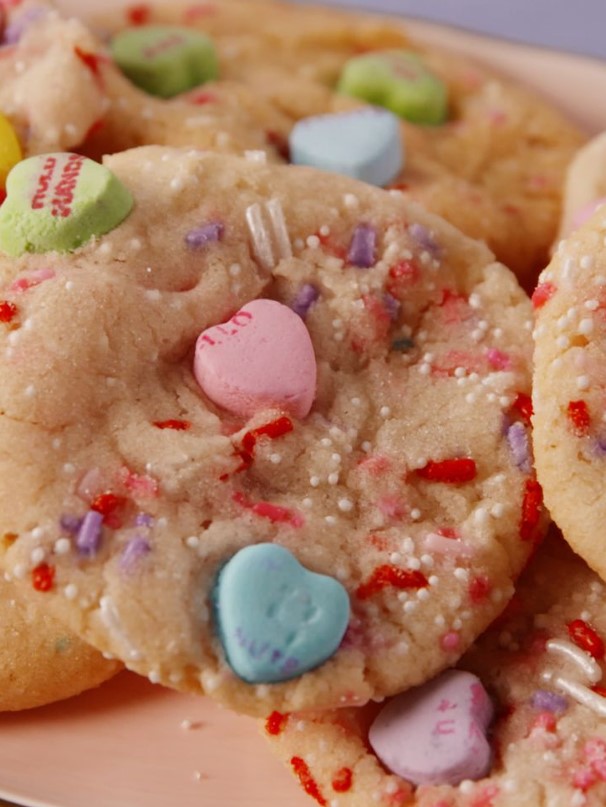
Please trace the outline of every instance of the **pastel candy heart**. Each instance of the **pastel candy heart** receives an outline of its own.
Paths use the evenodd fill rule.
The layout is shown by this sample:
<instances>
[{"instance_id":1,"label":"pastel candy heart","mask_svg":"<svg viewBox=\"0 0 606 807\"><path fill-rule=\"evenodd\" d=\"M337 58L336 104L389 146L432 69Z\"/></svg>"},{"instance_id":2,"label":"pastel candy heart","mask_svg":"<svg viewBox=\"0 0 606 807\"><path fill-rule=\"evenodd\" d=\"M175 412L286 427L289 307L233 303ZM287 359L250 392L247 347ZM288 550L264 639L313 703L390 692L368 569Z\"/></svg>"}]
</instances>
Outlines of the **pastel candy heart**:
<instances>
[{"instance_id":1,"label":"pastel candy heart","mask_svg":"<svg viewBox=\"0 0 606 807\"><path fill-rule=\"evenodd\" d=\"M200 32L176 26L150 26L127 28L116 35L111 42L112 57L125 75L136 85L150 94L165 98L169 98L218 77L218 61L212 40Z\"/></svg>"},{"instance_id":2,"label":"pastel candy heart","mask_svg":"<svg viewBox=\"0 0 606 807\"><path fill-rule=\"evenodd\" d=\"M362 55L349 60L343 68L338 85L338 91L390 110L402 118L420 124L439 124L444 122L447 116L448 95L446 85L426 68L417 54L406 51L386 51Z\"/></svg>"},{"instance_id":3,"label":"pastel candy heart","mask_svg":"<svg viewBox=\"0 0 606 807\"><path fill-rule=\"evenodd\" d=\"M295 678L322 664L335 653L345 633L349 619L349 598L343 586L333 578L311 572L302 566L289 550L274 544L258 544L241 550L224 566L218 577L214 593L215 621L228 663L239 678L251 683L274 683Z\"/></svg>"},{"instance_id":4,"label":"pastel candy heart","mask_svg":"<svg viewBox=\"0 0 606 807\"><path fill-rule=\"evenodd\" d=\"M294 164L308 165L346 175L377 186L384 186L393 180L404 167L404 149L398 118L388 111L375 108L366 108L338 114L315 116L299 121L292 130L289 141L291 160Z\"/></svg>"},{"instance_id":5,"label":"pastel candy heart","mask_svg":"<svg viewBox=\"0 0 606 807\"><path fill-rule=\"evenodd\" d=\"M22 159L22 152L20 144L14 129L8 120L0 113L0 187L4 188L8 174L13 167Z\"/></svg>"},{"instance_id":6,"label":"pastel candy heart","mask_svg":"<svg viewBox=\"0 0 606 807\"><path fill-rule=\"evenodd\" d=\"M211 327L200 335L196 344L194 363L194 373L201 388L214 403L239 416L249 417L261 409L275 407L282 409L299 418L305 417L310 411L315 394L317 367L312 342L306 327L301 318L286 306L272 300L258 299L247 304L224 324Z\"/></svg>"},{"instance_id":7,"label":"pastel candy heart","mask_svg":"<svg viewBox=\"0 0 606 807\"><path fill-rule=\"evenodd\" d=\"M487 774L491 763L491 750L485 734L493 715L493 706L479 679L471 673L452 669L426 684L409 691L391 700L381 711L370 728L369 741L377 756L390 771L417 785L430 784L457 784L466 779L476 780Z\"/></svg>"},{"instance_id":8,"label":"pastel candy heart","mask_svg":"<svg viewBox=\"0 0 606 807\"><path fill-rule=\"evenodd\" d=\"M32 157L17 164L8 175L6 187L7 198L0 210L0 249L12 256L18 256L28 252L42 253L55 250L62 252L73 250L94 236L103 234L115 228L130 213L133 203L132 195L107 168L80 155L65 153L55 153Z\"/></svg>"}]
</instances>

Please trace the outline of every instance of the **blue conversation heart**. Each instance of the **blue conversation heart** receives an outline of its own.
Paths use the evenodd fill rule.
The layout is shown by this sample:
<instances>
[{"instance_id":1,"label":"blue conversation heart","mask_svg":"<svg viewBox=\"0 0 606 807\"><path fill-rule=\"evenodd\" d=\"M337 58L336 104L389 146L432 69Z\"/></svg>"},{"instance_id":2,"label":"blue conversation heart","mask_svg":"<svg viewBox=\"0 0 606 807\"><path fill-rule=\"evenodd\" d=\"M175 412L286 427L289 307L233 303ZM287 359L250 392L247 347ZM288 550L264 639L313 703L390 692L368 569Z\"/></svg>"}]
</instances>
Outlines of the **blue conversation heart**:
<instances>
[{"instance_id":1,"label":"blue conversation heart","mask_svg":"<svg viewBox=\"0 0 606 807\"><path fill-rule=\"evenodd\" d=\"M404 167L404 149L399 119L392 112L374 107L368 107L343 113L316 116L300 120L292 130L289 140L291 160L294 164L308 165L346 175L377 186L384 186L393 180Z\"/></svg>"},{"instance_id":2,"label":"blue conversation heart","mask_svg":"<svg viewBox=\"0 0 606 807\"><path fill-rule=\"evenodd\" d=\"M214 613L217 629L228 663L238 677L249 683L275 683L295 678L323 663L336 652L348 625L350 608L348 594L342 585L333 578L311 572L302 566L289 550L277 545L266 543L246 547L233 556L219 573L214 590Z\"/></svg>"}]
</instances>

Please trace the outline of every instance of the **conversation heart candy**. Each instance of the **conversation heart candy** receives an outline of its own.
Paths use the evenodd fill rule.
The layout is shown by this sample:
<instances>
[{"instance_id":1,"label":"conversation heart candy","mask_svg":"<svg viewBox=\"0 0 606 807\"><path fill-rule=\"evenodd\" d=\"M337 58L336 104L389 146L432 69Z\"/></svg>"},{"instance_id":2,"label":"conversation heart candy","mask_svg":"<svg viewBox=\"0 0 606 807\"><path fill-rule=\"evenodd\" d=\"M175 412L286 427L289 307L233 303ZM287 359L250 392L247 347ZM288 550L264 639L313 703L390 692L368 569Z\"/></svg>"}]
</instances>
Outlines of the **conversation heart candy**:
<instances>
[{"instance_id":1,"label":"conversation heart candy","mask_svg":"<svg viewBox=\"0 0 606 807\"><path fill-rule=\"evenodd\" d=\"M124 74L137 86L150 94L165 98L169 98L218 77L218 61L212 40L200 32L176 26L143 25L123 30L112 39L111 46L112 57Z\"/></svg>"},{"instance_id":2,"label":"conversation heart candy","mask_svg":"<svg viewBox=\"0 0 606 807\"><path fill-rule=\"evenodd\" d=\"M17 164L8 175L6 187L7 198L0 210L0 249L12 256L18 256L28 252L40 253L52 251L66 252L77 248L94 236L104 234L115 228L130 213L133 203L132 195L107 168L80 155L67 153L55 153L32 157Z\"/></svg>"},{"instance_id":3,"label":"conversation heart candy","mask_svg":"<svg viewBox=\"0 0 606 807\"><path fill-rule=\"evenodd\" d=\"M14 129L8 120L0 113L0 187L4 187L6 182L7 176L10 171L22 158L22 152L20 144Z\"/></svg>"},{"instance_id":4,"label":"conversation heart candy","mask_svg":"<svg viewBox=\"0 0 606 807\"><path fill-rule=\"evenodd\" d=\"M259 299L248 303L228 321L205 330L198 338L195 351L194 373L201 388L213 402L235 414L247 417L264 408L275 407L282 409L299 418L304 418L310 411L315 395L317 368L312 342L306 327L301 318L288 307L273 300Z\"/></svg>"},{"instance_id":5,"label":"conversation heart candy","mask_svg":"<svg viewBox=\"0 0 606 807\"><path fill-rule=\"evenodd\" d=\"M448 96L445 84L427 69L417 54L406 51L386 51L362 55L349 60L344 67L338 83L338 91L390 110L402 118L415 123L436 125L444 122L447 116Z\"/></svg>"},{"instance_id":6,"label":"conversation heart candy","mask_svg":"<svg viewBox=\"0 0 606 807\"><path fill-rule=\"evenodd\" d=\"M314 573L302 566L289 550L274 544L259 544L241 549L221 570L214 591L214 610L217 629L228 663L238 677L250 683L274 683L295 678L320 665L331 657L338 648L347 628L350 608L348 595L341 583L330 577Z\"/></svg>"},{"instance_id":7,"label":"conversation heart candy","mask_svg":"<svg viewBox=\"0 0 606 807\"><path fill-rule=\"evenodd\" d=\"M457 784L464 780L481 778L490 770L491 750L485 734L493 715L493 706L479 679L471 673L451 669L433 680L391 700L381 711L370 728L369 741L377 756L390 771L415 784Z\"/></svg>"},{"instance_id":8,"label":"conversation heart candy","mask_svg":"<svg viewBox=\"0 0 606 807\"><path fill-rule=\"evenodd\" d=\"M294 164L307 165L349 176L381 187L392 181L403 168L404 152L399 119L385 109L365 108L342 113L315 116L299 121L292 130L289 141L291 160Z\"/></svg>"}]
</instances>

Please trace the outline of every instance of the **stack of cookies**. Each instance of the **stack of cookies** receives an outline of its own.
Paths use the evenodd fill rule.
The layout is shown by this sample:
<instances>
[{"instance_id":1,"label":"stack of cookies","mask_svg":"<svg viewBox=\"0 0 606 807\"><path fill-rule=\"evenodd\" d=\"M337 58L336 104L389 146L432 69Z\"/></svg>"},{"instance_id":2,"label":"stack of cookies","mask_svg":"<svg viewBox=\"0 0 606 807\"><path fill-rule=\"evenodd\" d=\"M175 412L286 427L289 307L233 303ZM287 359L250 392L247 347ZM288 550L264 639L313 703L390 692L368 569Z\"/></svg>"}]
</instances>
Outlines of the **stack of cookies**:
<instances>
[{"instance_id":1,"label":"stack of cookies","mask_svg":"<svg viewBox=\"0 0 606 807\"><path fill-rule=\"evenodd\" d=\"M549 527L549 511L572 546L603 576L606 557L599 544L606 374L600 362L606 291L606 218L593 191L578 189L587 159L582 134L542 101L472 62L416 44L395 21L247 0L212 6L136 6L88 27L46 5L25 1L4 13L0 70L0 392L0 503L5 635L3 709L27 708L74 694L113 675L122 665L166 687L209 695L228 707L263 719L263 731L314 800L330 807L597 805L606 800L606 689L601 686L606 620L601 579ZM589 220L556 248L566 174Z\"/></svg>"}]
</instances>

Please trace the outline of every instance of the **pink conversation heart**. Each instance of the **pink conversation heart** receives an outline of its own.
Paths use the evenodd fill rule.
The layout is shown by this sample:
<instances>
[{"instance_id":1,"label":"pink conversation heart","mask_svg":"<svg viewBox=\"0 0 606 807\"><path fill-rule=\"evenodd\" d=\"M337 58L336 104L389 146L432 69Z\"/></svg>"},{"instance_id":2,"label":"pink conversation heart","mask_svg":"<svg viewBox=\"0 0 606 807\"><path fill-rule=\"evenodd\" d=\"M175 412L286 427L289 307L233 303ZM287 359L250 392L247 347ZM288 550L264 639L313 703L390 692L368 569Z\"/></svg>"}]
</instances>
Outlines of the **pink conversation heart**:
<instances>
[{"instance_id":1,"label":"pink conversation heart","mask_svg":"<svg viewBox=\"0 0 606 807\"><path fill-rule=\"evenodd\" d=\"M225 323L206 329L198 338L195 351L194 372L200 387L214 403L237 415L248 417L264 408L273 407L282 409L299 418L305 417L310 411L315 395L317 367L313 348L309 333L301 318L289 308L273 300L259 299L247 304Z\"/></svg>"},{"instance_id":2,"label":"pink conversation heart","mask_svg":"<svg viewBox=\"0 0 606 807\"><path fill-rule=\"evenodd\" d=\"M469 672L450 670L426 684L409 691L391 700L381 711L370 728L369 741L377 756L390 771L417 785L428 784L457 784L466 779L479 779L489 772L491 760L491 749L486 737L486 731L493 715L493 706L478 678Z\"/></svg>"}]
</instances>

